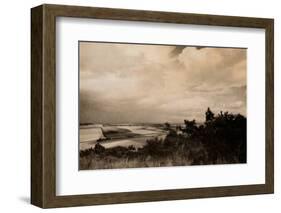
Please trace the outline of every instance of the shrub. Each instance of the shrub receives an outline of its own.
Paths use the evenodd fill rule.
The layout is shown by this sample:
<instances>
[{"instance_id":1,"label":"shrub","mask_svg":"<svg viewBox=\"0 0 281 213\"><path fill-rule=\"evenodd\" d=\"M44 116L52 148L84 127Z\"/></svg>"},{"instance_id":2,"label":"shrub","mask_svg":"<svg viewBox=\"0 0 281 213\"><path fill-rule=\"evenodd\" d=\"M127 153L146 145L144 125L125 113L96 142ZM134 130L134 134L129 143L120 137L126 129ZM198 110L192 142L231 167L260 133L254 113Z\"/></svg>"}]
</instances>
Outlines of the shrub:
<instances>
[{"instance_id":1,"label":"shrub","mask_svg":"<svg viewBox=\"0 0 281 213\"><path fill-rule=\"evenodd\" d=\"M162 166L174 166L211 164L234 163L245 163L247 158L246 153L246 118L239 114L234 114L226 112L221 112L216 116L208 107L206 114L206 119L204 123L199 125L194 121L184 120L184 127L177 126L175 131L168 122L164 128L168 130L168 134L164 140L156 138L148 140L146 144L141 148L136 149L134 146L124 147L120 146L106 149L98 142L95 147L84 151L80 151L80 168L84 169L95 168L116 168L139 167ZM184 134L178 134L177 131L182 131Z\"/></svg>"}]
</instances>

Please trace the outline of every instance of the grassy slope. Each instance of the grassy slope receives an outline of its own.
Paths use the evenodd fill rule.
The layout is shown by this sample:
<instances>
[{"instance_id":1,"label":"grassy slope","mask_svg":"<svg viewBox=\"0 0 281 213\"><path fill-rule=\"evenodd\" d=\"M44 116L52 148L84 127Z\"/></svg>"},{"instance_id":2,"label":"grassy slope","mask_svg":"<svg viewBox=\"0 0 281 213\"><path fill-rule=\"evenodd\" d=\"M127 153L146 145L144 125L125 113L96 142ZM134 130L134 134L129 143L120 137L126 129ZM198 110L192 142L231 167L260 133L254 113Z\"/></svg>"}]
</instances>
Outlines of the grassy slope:
<instances>
[{"instance_id":1,"label":"grassy slope","mask_svg":"<svg viewBox=\"0 0 281 213\"><path fill-rule=\"evenodd\" d=\"M181 131L185 134L178 135L175 131L171 129L165 140L158 139L148 140L145 146L136 150L133 146L129 147L117 147L106 149L98 143L94 148L80 152L80 169L101 169L124 168L156 167L165 166L203 165L212 164L246 163L246 118L240 115L236 115L225 113L221 114L199 126L195 122L185 121L186 127Z\"/></svg>"}]
</instances>

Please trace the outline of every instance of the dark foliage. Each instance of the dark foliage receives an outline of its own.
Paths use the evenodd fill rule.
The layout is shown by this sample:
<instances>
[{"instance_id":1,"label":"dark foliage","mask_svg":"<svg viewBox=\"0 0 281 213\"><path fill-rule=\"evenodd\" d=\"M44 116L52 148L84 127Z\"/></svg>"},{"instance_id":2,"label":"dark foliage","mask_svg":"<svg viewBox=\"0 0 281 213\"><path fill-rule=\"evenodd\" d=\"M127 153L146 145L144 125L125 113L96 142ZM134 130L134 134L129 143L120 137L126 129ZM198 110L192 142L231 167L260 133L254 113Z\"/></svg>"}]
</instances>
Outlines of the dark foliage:
<instances>
[{"instance_id":1,"label":"dark foliage","mask_svg":"<svg viewBox=\"0 0 281 213\"><path fill-rule=\"evenodd\" d=\"M235 163L246 163L246 130L247 126L245 117L239 114L233 114L226 112L222 112L216 116L215 116L208 107L206 114L206 120L204 124L199 126L196 124L195 120L191 121L185 121L185 127L182 131L186 133L188 139L201 145L206 154L202 159L206 164L210 163L211 164L218 162Z\"/></svg>"},{"instance_id":2,"label":"dark foliage","mask_svg":"<svg viewBox=\"0 0 281 213\"><path fill-rule=\"evenodd\" d=\"M214 119L214 113L210 110L209 106L205 114L206 120L206 122L211 121Z\"/></svg>"},{"instance_id":3,"label":"dark foliage","mask_svg":"<svg viewBox=\"0 0 281 213\"><path fill-rule=\"evenodd\" d=\"M187 165L227 164L230 163L246 163L246 129L247 125L245 117L239 114L234 114L226 112L222 112L215 116L213 112L208 108L205 114L207 120L201 125L197 124L195 120L184 120L184 127L177 126L174 130L169 123L164 123L164 128L169 132L164 140L156 138L147 141L146 145L141 148L136 149L134 146L124 147L119 146L117 147L106 149L99 143L95 145L94 149L90 149L80 152L80 157L84 157L95 156L96 159L108 162L108 158L121 159L126 159L126 162L133 160L137 160L139 167L145 167L149 164L146 162L163 162L157 165L165 166L170 165L176 166ZM82 165L82 169L87 169L89 165ZM179 129L182 133L180 134L176 133Z\"/></svg>"}]
</instances>

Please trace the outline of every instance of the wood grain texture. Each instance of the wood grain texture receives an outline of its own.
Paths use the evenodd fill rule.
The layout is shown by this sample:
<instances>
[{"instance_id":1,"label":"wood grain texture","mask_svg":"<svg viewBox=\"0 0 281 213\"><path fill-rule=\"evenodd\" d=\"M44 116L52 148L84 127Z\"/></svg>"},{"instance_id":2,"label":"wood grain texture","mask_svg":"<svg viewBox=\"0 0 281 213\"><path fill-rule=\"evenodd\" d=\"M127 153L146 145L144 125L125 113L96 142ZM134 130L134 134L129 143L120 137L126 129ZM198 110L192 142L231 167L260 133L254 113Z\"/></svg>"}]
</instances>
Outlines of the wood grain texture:
<instances>
[{"instance_id":1,"label":"wood grain texture","mask_svg":"<svg viewBox=\"0 0 281 213\"><path fill-rule=\"evenodd\" d=\"M208 15L147 11L71 6L58 5L42 5L31 10L31 23L32 27L31 34L31 96L31 139L31 203L37 206L45 208L71 206L90 205L153 201L185 199L258 194L273 193L274 189L274 118L274 76L273 71L274 63L273 59L274 53L273 19L267 19L243 17ZM266 139L265 137L266 145L266 183L258 185L235 186L169 190L114 193L82 195L56 196L56 80L56 17L64 17L87 18L118 20L156 22L166 23L189 24L217 26L245 27L252 28L262 28L266 30Z\"/></svg>"},{"instance_id":2,"label":"wood grain texture","mask_svg":"<svg viewBox=\"0 0 281 213\"><path fill-rule=\"evenodd\" d=\"M31 201L34 205L43 206L43 185L42 187L43 179L43 170L42 163L43 157L42 122L42 78L43 40L43 22L42 24L43 16L43 6L32 9L31 20Z\"/></svg>"},{"instance_id":3,"label":"wood grain texture","mask_svg":"<svg viewBox=\"0 0 281 213\"><path fill-rule=\"evenodd\" d=\"M265 120L266 126L266 139L265 137L266 145L266 151L265 149L266 155L266 184L270 192L274 193L274 21L272 20L266 27L266 72L266 110L266 116Z\"/></svg>"}]
</instances>

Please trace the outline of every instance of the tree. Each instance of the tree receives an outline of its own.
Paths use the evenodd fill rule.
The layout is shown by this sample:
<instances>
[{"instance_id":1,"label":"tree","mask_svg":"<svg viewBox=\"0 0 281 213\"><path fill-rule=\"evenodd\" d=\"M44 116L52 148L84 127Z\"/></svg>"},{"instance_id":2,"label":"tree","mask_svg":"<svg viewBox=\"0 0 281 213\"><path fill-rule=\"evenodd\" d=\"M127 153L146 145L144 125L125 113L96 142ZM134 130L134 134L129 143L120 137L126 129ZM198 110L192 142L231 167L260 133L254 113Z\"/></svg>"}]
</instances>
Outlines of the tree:
<instances>
[{"instance_id":1,"label":"tree","mask_svg":"<svg viewBox=\"0 0 281 213\"><path fill-rule=\"evenodd\" d=\"M205 114L206 122L211 121L214 119L214 113L210 110L209 106Z\"/></svg>"},{"instance_id":2,"label":"tree","mask_svg":"<svg viewBox=\"0 0 281 213\"><path fill-rule=\"evenodd\" d=\"M198 128L197 129L196 121L194 120L190 121L188 120L184 120L185 126L183 130L183 132L184 132L189 135L191 136L192 135L196 132Z\"/></svg>"},{"instance_id":3,"label":"tree","mask_svg":"<svg viewBox=\"0 0 281 213\"><path fill-rule=\"evenodd\" d=\"M166 122L165 124L164 122L165 128L166 130L170 130L171 128L171 127L170 123Z\"/></svg>"}]
</instances>

